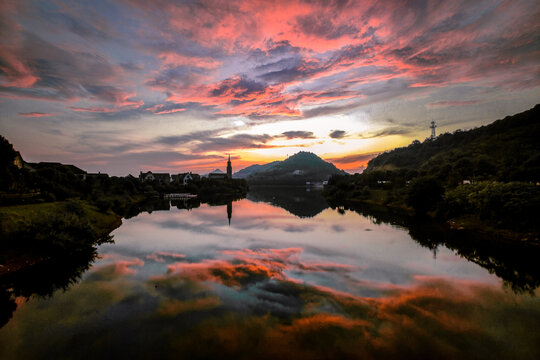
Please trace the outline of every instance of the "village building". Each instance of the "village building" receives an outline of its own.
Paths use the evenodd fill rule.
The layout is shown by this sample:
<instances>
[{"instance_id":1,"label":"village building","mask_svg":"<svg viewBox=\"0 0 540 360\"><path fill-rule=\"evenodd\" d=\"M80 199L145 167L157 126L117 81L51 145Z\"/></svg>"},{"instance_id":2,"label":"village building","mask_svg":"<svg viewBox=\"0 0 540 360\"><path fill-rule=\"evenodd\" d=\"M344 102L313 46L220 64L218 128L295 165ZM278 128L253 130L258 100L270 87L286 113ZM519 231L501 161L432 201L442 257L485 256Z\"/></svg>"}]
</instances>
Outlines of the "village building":
<instances>
[{"instance_id":1,"label":"village building","mask_svg":"<svg viewBox=\"0 0 540 360\"><path fill-rule=\"evenodd\" d=\"M141 171L139 175L139 180L143 182L154 181L156 181L160 183L170 183L171 181L171 177L169 173L153 173L150 171L144 173Z\"/></svg>"},{"instance_id":2,"label":"village building","mask_svg":"<svg viewBox=\"0 0 540 360\"><path fill-rule=\"evenodd\" d=\"M209 179L227 179L228 177L227 173L226 173L219 169L215 169L215 170L209 173L208 176Z\"/></svg>"},{"instance_id":3,"label":"village building","mask_svg":"<svg viewBox=\"0 0 540 360\"><path fill-rule=\"evenodd\" d=\"M232 167L230 158L229 154L228 158L226 170L227 171L226 173L219 169L216 169L208 174L208 178L211 179L218 179L222 180L227 179L232 179Z\"/></svg>"},{"instance_id":4,"label":"village building","mask_svg":"<svg viewBox=\"0 0 540 360\"><path fill-rule=\"evenodd\" d=\"M91 178L104 179L109 177L109 175L105 173L97 172L99 173L89 173L77 175L78 176L80 176L80 178L85 180L89 178Z\"/></svg>"},{"instance_id":5,"label":"village building","mask_svg":"<svg viewBox=\"0 0 540 360\"><path fill-rule=\"evenodd\" d=\"M200 179L200 175L192 173L193 172L189 172L185 173L181 173L176 175L171 175L171 182L175 183L180 184L186 185L191 182L196 181Z\"/></svg>"}]
</instances>

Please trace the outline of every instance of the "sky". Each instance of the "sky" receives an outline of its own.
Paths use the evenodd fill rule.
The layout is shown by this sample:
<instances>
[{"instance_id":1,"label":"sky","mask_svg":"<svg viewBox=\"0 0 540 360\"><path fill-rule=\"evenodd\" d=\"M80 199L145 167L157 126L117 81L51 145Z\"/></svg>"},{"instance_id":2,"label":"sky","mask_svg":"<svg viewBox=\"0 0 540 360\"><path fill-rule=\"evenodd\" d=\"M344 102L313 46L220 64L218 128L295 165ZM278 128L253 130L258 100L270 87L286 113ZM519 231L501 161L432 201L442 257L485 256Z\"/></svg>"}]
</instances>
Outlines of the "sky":
<instances>
[{"instance_id":1,"label":"sky","mask_svg":"<svg viewBox=\"0 0 540 360\"><path fill-rule=\"evenodd\" d=\"M429 122L436 121L438 133L473 128L533 107L540 100L540 4L539 0L487 1L374 1L187 0L45 1L3 0L0 4L0 131L29 162L54 161L75 165L90 172L106 172L113 175L137 174L141 171L194 172L203 174L216 168L224 169L230 153L234 172L251 164L282 160L299 151L310 151L350 172L357 172L376 154L418 140L422 141L430 135Z\"/></svg>"}]
</instances>

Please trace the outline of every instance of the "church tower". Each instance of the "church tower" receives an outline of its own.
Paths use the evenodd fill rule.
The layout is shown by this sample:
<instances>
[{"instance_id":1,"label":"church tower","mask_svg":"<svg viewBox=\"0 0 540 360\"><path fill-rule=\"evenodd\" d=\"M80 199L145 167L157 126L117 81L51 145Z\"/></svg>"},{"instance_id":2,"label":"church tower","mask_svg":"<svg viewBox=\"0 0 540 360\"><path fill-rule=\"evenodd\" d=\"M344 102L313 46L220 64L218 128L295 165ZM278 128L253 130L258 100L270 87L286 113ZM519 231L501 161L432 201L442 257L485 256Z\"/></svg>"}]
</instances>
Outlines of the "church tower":
<instances>
[{"instance_id":1,"label":"church tower","mask_svg":"<svg viewBox=\"0 0 540 360\"><path fill-rule=\"evenodd\" d=\"M230 153L228 157L227 168L227 177L228 179L232 179L232 169L230 157Z\"/></svg>"}]
</instances>

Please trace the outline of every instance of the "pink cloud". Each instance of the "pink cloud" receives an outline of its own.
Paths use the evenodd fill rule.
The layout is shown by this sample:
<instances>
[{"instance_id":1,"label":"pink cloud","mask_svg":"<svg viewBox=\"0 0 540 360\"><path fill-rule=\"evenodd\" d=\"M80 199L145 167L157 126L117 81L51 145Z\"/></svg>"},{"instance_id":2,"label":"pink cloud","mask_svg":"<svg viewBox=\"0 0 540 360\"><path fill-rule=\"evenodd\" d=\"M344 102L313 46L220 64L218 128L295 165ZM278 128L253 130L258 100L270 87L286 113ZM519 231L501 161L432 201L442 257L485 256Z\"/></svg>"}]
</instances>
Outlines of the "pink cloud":
<instances>
[{"instance_id":1,"label":"pink cloud","mask_svg":"<svg viewBox=\"0 0 540 360\"><path fill-rule=\"evenodd\" d=\"M19 116L28 117L46 117L54 115L50 113L34 112L29 112L27 113L19 113Z\"/></svg>"},{"instance_id":2,"label":"pink cloud","mask_svg":"<svg viewBox=\"0 0 540 360\"><path fill-rule=\"evenodd\" d=\"M222 63L210 57L204 57L188 56L174 52L170 51L166 52L162 52L157 56L161 61L163 65L171 67L184 66L192 66L210 69L214 69L220 66Z\"/></svg>"},{"instance_id":3,"label":"pink cloud","mask_svg":"<svg viewBox=\"0 0 540 360\"><path fill-rule=\"evenodd\" d=\"M174 259L176 260L185 258L185 256L186 255L172 252L158 252L146 256L147 259L152 260L158 262L164 262L166 258L167 259Z\"/></svg>"}]
</instances>

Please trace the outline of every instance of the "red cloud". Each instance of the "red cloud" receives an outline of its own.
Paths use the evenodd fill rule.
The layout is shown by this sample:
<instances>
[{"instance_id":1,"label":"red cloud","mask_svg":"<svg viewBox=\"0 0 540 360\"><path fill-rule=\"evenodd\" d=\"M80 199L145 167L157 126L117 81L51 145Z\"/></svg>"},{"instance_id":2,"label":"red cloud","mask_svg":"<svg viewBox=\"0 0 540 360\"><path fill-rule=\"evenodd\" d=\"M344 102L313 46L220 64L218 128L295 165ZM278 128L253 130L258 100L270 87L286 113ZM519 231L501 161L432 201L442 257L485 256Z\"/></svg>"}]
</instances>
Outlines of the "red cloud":
<instances>
[{"instance_id":1,"label":"red cloud","mask_svg":"<svg viewBox=\"0 0 540 360\"><path fill-rule=\"evenodd\" d=\"M206 57L188 56L170 51L160 53L157 57L161 60L163 65L168 67L187 66L191 66L210 69L214 69L220 66L222 63L210 57Z\"/></svg>"},{"instance_id":2,"label":"red cloud","mask_svg":"<svg viewBox=\"0 0 540 360\"><path fill-rule=\"evenodd\" d=\"M19 116L28 117L45 117L52 116L52 114L50 113L32 112L29 112L27 113L19 113Z\"/></svg>"}]
</instances>

